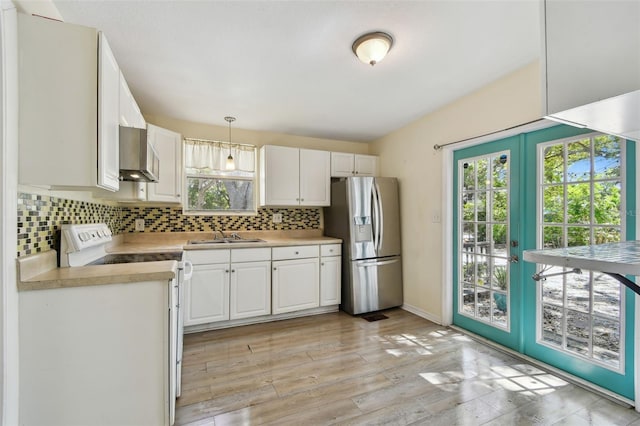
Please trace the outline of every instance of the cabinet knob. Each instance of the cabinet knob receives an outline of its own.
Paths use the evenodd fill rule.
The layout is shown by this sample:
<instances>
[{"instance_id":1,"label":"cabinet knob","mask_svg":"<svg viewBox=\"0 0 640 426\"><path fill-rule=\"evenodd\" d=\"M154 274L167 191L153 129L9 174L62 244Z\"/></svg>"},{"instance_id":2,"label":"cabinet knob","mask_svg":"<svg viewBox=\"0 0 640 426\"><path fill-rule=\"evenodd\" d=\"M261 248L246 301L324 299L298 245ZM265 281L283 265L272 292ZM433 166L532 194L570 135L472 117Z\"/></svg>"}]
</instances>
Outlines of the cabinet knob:
<instances>
[{"instance_id":1,"label":"cabinet knob","mask_svg":"<svg viewBox=\"0 0 640 426\"><path fill-rule=\"evenodd\" d=\"M358 171L353 172L356 174L358 174Z\"/></svg>"},{"instance_id":2,"label":"cabinet knob","mask_svg":"<svg viewBox=\"0 0 640 426\"><path fill-rule=\"evenodd\" d=\"M275 266L273 269L274 271L278 269L276 268Z\"/></svg>"},{"instance_id":3,"label":"cabinet knob","mask_svg":"<svg viewBox=\"0 0 640 426\"><path fill-rule=\"evenodd\" d=\"M232 269L231 272L234 273L235 273L235 270Z\"/></svg>"},{"instance_id":4,"label":"cabinet knob","mask_svg":"<svg viewBox=\"0 0 640 426\"><path fill-rule=\"evenodd\" d=\"M296 250L294 254L297 255L300 253L297 251Z\"/></svg>"},{"instance_id":5,"label":"cabinet knob","mask_svg":"<svg viewBox=\"0 0 640 426\"><path fill-rule=\"evenodd\" d=\"M303 197L302 199L301 197L300 201L304 201Z\"/></svg>"},{"instance_id":6,"label":"cabinet knob","mask_svg":"<svg viewBox=\"0 0 640 426\"><path fill-rule=\"evenodd\" d=\"M324 266L325 265L323 261L321 264L321 266Z\"/></svg>"},{"instance_id":7,"label":"cabinet knob","mask_svg":"<svg viewBox=\"0 0 640 426\"><path fill-rule=\"evenodd\" d=\"M180 194L176 194L176 198L180 198Z\"/></svg>"},{"instance_id":8,"label":"cabinet knob","mask_svg":"<svg viewBox=\"0 0 640 426\"><path fill-rule=\"evenodd\" d=\"M229 272L228 268L226 271L225 269L225 273L229 273Z\"/></svg>"},{"instance_id":9,"label":"cabinet knob","mask_svg":"<svg viewBox=\"0 0 640 426\"><path fill-rule=\"evenodd\" d=\"M332 249L328 250L331 252L329 253L333 253L334 250Z\"/></svg>"}]
</instances>

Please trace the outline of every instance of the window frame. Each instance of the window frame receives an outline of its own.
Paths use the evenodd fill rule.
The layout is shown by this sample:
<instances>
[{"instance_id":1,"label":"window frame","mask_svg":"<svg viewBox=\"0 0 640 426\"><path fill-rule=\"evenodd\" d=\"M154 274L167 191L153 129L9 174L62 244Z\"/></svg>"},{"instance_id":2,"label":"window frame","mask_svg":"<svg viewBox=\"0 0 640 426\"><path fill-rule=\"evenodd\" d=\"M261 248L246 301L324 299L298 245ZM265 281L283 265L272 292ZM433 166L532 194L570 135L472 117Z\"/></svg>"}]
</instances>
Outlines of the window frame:
<instances>
[{"instance_id":1,"label":"window frame","mask_svg":"<svg viewBox=\"0 0 640 426\"><path fill-rule=\"evenodd\" d=\"M620 283L620 293L619 304L620 314L618 320L620 341L618 354L619 361L617 366L593 357L593 331L591 327L588 345L589 355L584 355L575 351L571 351L566 348L566 315L569 310L574 310L568 306L566 291L563 289L563 302L562 306L551 304L560 308L563 313L562 334L562 345L556 345L543 339L542 323L544 299L542 283L538 282L536 286L536 344L555 350L565 355L578 358L583 361L614 372L622 374L626 371L626 345L634 343L626 340L626 287ZM599 132L593 132L549 141L537 144L536 148L537 156L537 173L538 179L536 183L537 198L536 219L536 248L541 249L544 245L544 189L552 185L544 181L544 155L546 147L563 144L564 148L564 161L565 167L568 153L566 149L570 143L589 138L591 142L591 153L590 176L589 180L572 182L568 180L566 167L563 174L563 182L554 185L563 186L566 195L566 187L573 183L589 183L591 190L596 183L615 179L595 179L593 175L593 154L595 138L599 136L612 136ZM621 198L620 203L620 224L616 226L620 231L620 241L626 241L627 218L625 214L627 202L626 196L627 180L627 156L626 139L618 137L620 144L620 174L617 178L620 183ZM593 287L594 275L600 273L599 271L584 270L583 273L589 274L590 286L589 296L590 304L588 316L591 324L594 317L608 318L593 312ZM564 219L562 223L564 246L568 243L567 239L568 217L566 210L566 199L564 199ZM590 241L593 237L593 230L599 226L594 220L593 212L590 212L590 222L578 226L589 227ZM590 202L592 205L594 194L590 189ZM566 277L563 276L563 287L566 287ZM536 266L537 271L541 271L541 264ZM563 268L567 271L571 268Z\"/></svg>"}]
</instances>

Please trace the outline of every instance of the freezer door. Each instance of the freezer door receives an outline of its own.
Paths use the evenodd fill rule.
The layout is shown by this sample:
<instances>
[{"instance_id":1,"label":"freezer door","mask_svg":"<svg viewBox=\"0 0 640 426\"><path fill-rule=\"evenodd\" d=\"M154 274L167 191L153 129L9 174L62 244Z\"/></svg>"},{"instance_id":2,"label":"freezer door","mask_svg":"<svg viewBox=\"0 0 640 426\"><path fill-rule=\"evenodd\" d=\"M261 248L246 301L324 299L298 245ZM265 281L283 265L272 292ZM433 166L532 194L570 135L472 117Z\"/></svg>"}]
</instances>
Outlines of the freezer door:
<instances>
[{"instance_id":1,"label":"freezer door","mask_svg":"<svg viewBox=\"0 0 640 426\"><path fill-rule=\"evenodd\" d=\"M401 305L403 300L401 256L389 257L391 258L351 261L350 276L347 285L343 285L343 297L341 306L343 310L353 315L385 309Z\"/></svg>"}]
</instances>

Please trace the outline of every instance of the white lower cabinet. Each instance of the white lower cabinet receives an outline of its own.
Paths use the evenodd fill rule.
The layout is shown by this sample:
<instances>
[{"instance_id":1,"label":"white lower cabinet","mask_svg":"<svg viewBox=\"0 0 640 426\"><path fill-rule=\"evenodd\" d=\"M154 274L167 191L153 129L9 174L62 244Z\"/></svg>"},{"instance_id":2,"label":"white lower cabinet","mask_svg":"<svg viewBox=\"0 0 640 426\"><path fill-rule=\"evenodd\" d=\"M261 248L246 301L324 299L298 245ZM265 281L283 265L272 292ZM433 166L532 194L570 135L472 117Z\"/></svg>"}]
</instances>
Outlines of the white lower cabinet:
<instances>
[{"instance_id":1,"label":"white lower cabinet","mask_svg":"<svg viewBox=\"0 0 640 426\"><path fill-rule=\"evenodd\" d=\"M236 319L247 318L256 316L267 315L271 313L271 284L270 261L264 261L260 262L232 263L231 268L230 295L230 319Z\"/></svg>"},{"instance_id":2,"label":"white lower cabinet","mask_svg":"<svg viewBox=\"0 0 640 426\"><path fill-rule=\"evenodd\" d=\"M272 310L273 314L283 313L319 307L319 257L312 258L274 261L273 262L273 271L272 280L273 294Z\"/></svg>"},{"instance_id":3,"label":"white lower cabinet","mask_svg":"<svg viewBox=\"0 0 640 426\"><path fill-rule=\"evenodd\" d=\"M189 284L186 287L185 295L187 303L185 309L185 317L184 322L185 326L195 325L221 321L229 320L229 274L230 276L229 264L202 264L194 266L193 274Z\"/></svg>"},{"instance_id":4,"label":"white lower cabinet","mask_svg":"<svg viewBox=\"0 0 640 426\"><path fill-rule=\"evenodd\" d=\"M341 256L334 256L332 257L322 257L320 263L320 306L327 306L340 304L341 300Z\"/></svg>"},{"instance_id":5,"label":"white lower cabinet","mask_svg":"<svg viewBox=\"0 0 640 426\"><path fill-rule=\"evenodd\" d=\"M192 326L261 317L258 322L269 321L269 316L322 307L339 305L341 298L341 244L315 245L308 245L250 248L197 250L188 250L186 258L193 263L193 275L185 287L184 326ZM224 327L229 325L217 324L211 327Z\"/></svg>"}]
</instances>

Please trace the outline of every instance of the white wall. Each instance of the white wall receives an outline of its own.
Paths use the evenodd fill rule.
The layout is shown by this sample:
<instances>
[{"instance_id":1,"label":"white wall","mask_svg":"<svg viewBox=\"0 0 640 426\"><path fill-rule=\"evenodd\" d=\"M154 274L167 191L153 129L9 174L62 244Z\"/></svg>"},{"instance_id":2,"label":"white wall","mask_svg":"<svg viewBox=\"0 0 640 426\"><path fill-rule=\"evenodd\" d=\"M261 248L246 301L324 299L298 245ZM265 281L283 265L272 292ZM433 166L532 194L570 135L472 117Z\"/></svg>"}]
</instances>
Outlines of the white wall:
<instances>
[{"instance_id":1,"label":"white wall","mask_svg":"<svg viewBox=\"0 0 640 426\"><path fill-rule=\"evenodd\" d=\"M404 292L405 308L438 322L442 322L443 256L451 256L443 250L443 218L435 224L434 216L442 214L443 162L443 152L433 150L434 144L440 144L473 137L510 127L540 118L541 98L539 63L536 61L507 76L424 117L372 143L370 147L370 153L380 155L380 170L382 175L398 177L400 186Z\"/></svg>"},{"instance_id":2,"label":"white wall","mask_svg":"<svg viewBox=\"0 0 640 426\"><path fill-rule=\"evenodd\" d=\"M0 5L0 385L0 422L4 425L18 425L19 400L18 299L15 262L17 242L17 158L18 148L17 53L17 21L15 8L9 0L1 0Z\"/></svg>"}]
</instances>

